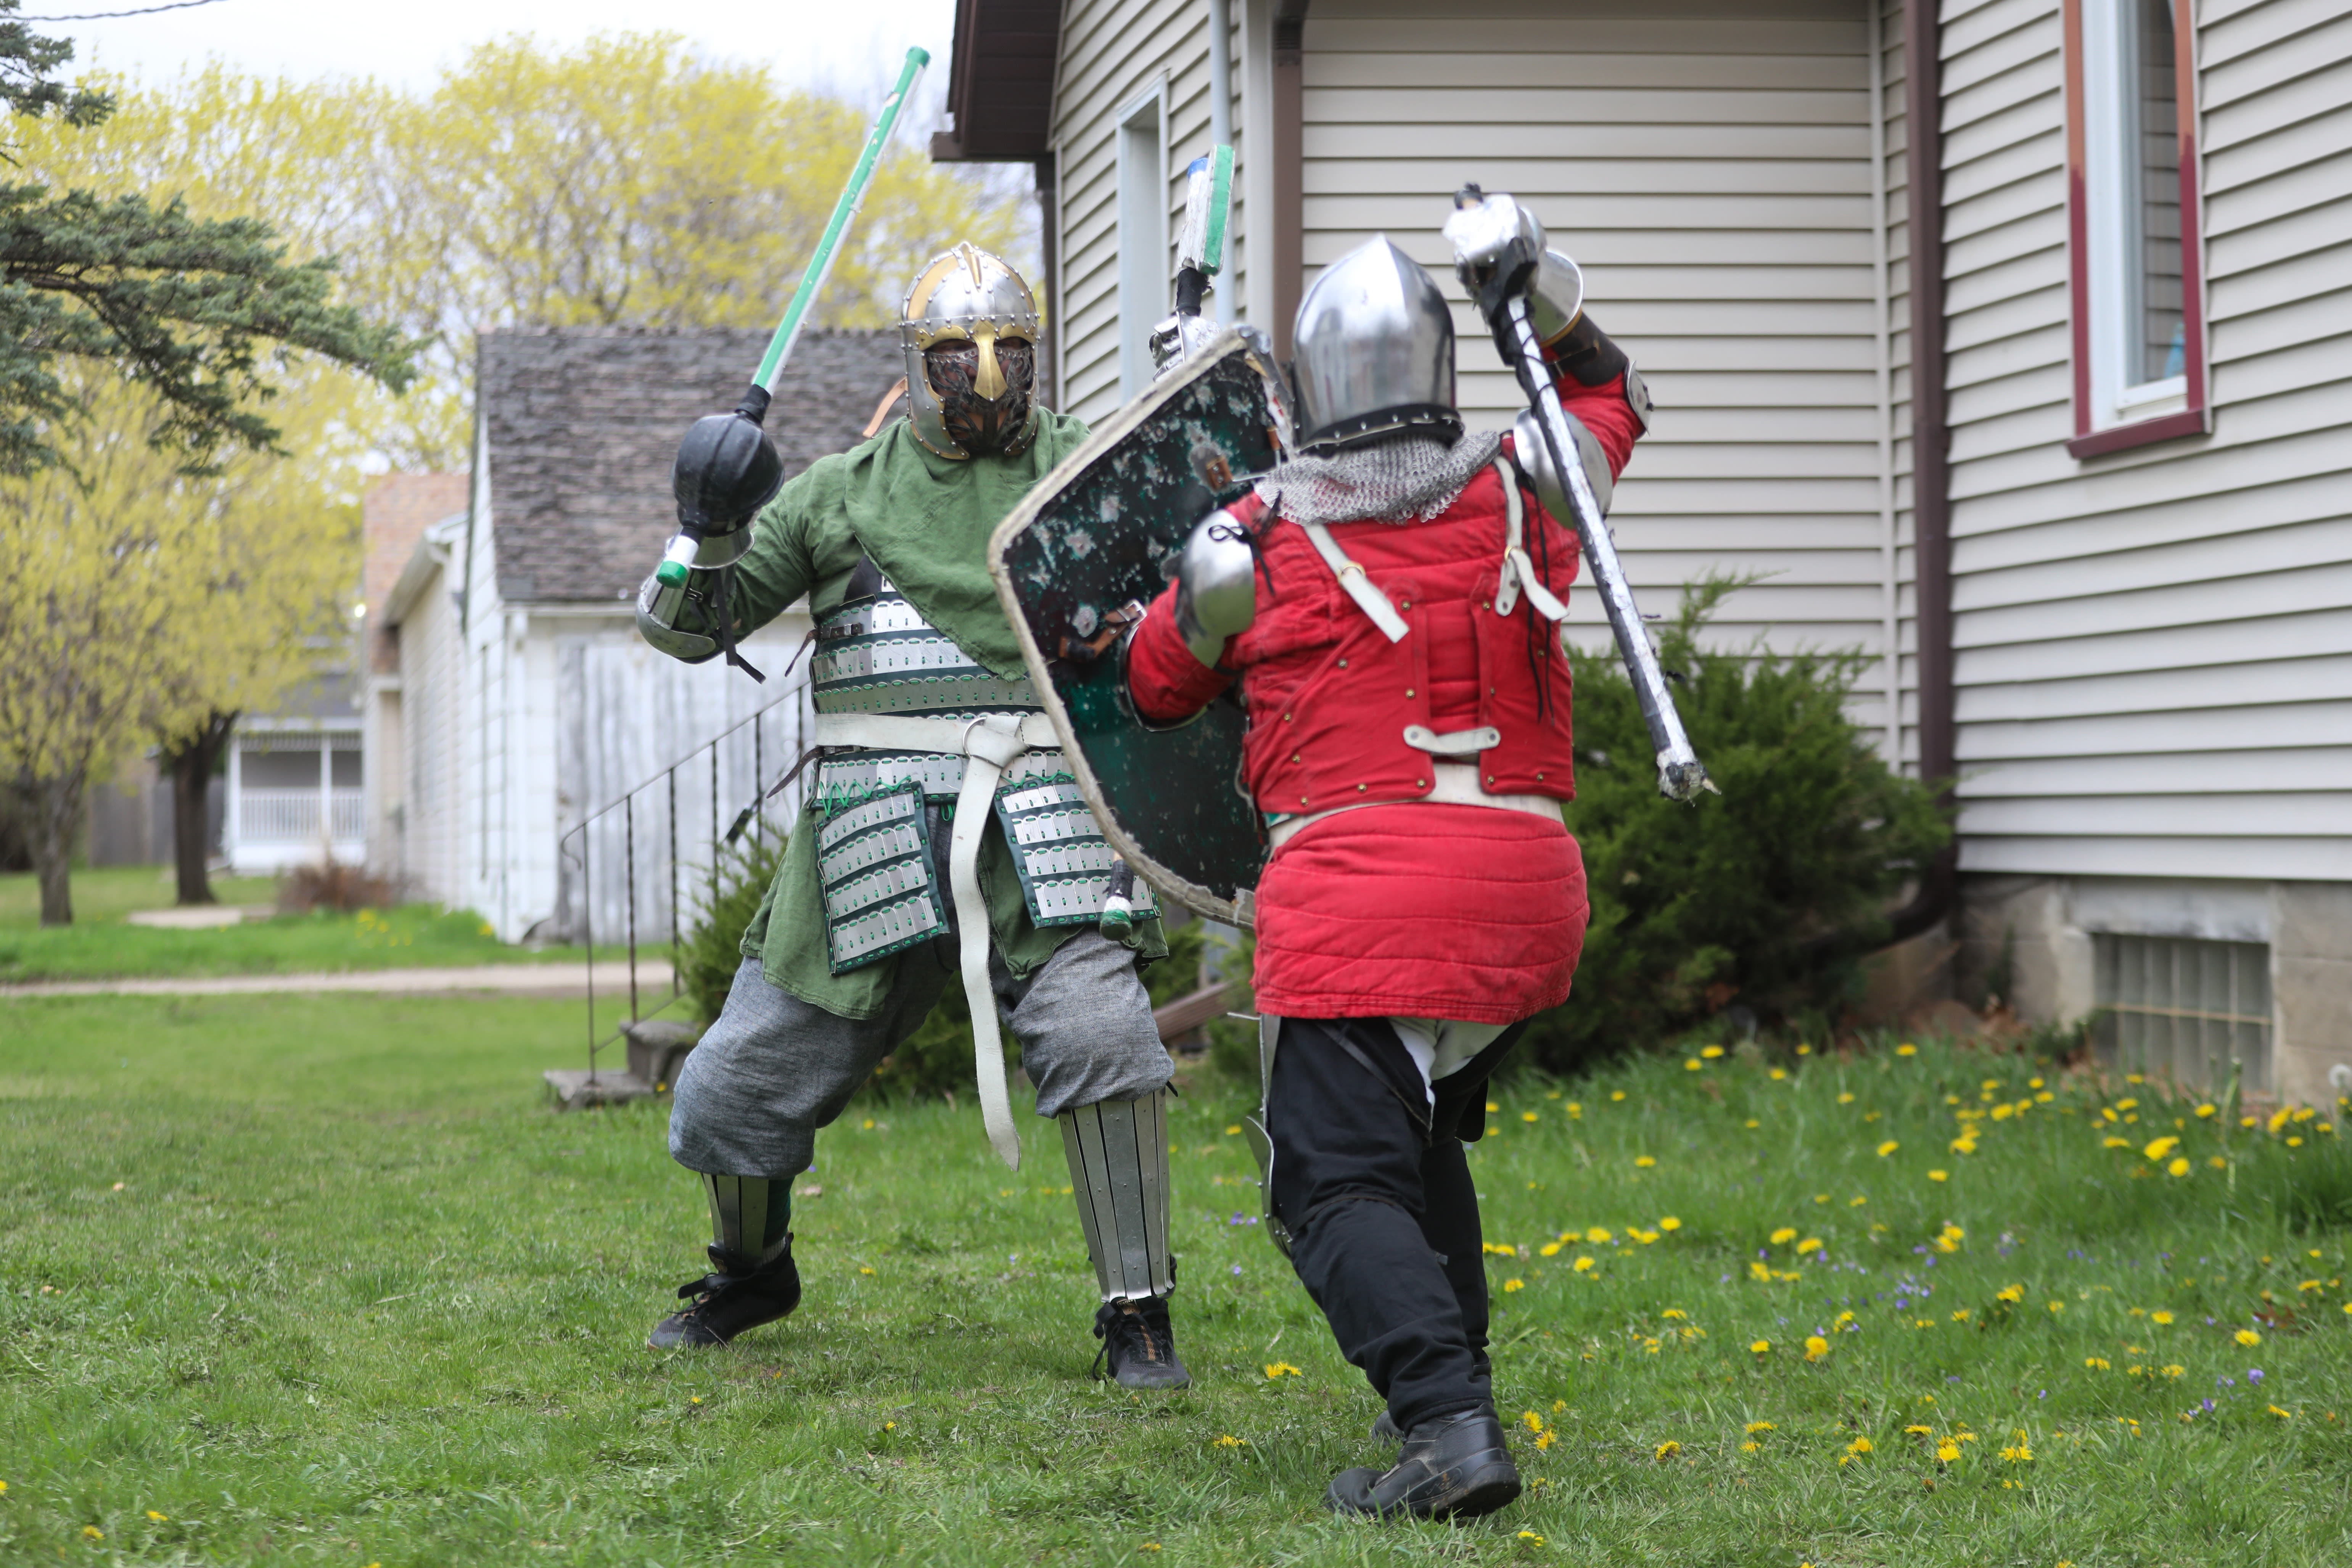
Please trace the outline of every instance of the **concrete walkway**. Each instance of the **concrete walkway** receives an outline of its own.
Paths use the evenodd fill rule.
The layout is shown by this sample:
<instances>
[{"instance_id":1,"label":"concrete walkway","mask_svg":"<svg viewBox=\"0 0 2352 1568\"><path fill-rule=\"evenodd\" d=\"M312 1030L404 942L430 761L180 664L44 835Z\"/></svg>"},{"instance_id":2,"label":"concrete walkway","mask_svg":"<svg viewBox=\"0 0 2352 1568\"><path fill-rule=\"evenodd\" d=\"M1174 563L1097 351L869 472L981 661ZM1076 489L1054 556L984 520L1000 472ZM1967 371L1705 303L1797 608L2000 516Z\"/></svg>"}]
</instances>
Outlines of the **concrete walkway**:
<instances>
[{"instance_id":1,"label":"concrete walkway","mask_svg":"<svg viewBox=\"0 0 2352 1568\"><path fill-rule=\"evenodd\" d=\"M404 994L483 993L548 997L582 996L588 987L587 965L583 963L555 962L463 967L216 976L145 977L0 985L0 1000L39 996L218 994L338 992ZM667 996L672 982L671 965L666 959L640 958L635 971L640 995L652 998ZM594 966L593 985L599 996L625 996L630 982L626 964L602 961Z\"/></svg>"}]
</instances>

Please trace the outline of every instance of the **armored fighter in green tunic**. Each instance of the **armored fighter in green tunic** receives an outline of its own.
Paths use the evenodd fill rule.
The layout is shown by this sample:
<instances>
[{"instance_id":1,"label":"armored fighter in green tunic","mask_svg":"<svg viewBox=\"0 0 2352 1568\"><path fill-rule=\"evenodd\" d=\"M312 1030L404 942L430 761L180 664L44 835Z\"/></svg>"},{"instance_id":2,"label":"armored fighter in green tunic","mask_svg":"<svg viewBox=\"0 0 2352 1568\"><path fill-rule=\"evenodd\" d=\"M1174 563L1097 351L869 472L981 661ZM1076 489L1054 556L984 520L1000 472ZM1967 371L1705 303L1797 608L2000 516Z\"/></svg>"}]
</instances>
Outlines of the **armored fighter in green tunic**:
<instances>
[{"instance_id":1,"label":"armored fighter in green tunic","mask_svg":"<svg viewBox=\"0 0 2352 1568\"><path fill-rule=\"evenodd\" d=\"M982 1105L991 1141L1010 1164L1020 1153L1004 1092L997 1006L1008 1016L1042 1115L1058 1119L1083 1227L1103 1296L1095 1324L1113 1376L1129 1387L1178 1386L1188 1381L1171 1334L1166 1100L1171 1069L1137 966L1166 952L1147 893L1123 941L1105 936L1114 858L1073 784L1036 700L984 562L991 530L1087 433L1080 422L1036 405L1032 395L1040 321L1024 281L1001 259L963 244L923 269L901 313L910 414L857 448L812 464L760 512L740 557L669 587L650 577L639 595L639 630L657 648L692 663L709 658L805 595L818 629L811 675L821 758L781 869L742 940L743 960L724 1008L677 1078L670 1136L673 1157L702 1177L713 1220L712 1272L679 1290L692 1303L656 1326L654 1346L718 1344L793 1310L800 1293L789 1226L790 1181L812 1163L814 1137L959 974L971 1002Z\"/></svg>"}]
</instances>

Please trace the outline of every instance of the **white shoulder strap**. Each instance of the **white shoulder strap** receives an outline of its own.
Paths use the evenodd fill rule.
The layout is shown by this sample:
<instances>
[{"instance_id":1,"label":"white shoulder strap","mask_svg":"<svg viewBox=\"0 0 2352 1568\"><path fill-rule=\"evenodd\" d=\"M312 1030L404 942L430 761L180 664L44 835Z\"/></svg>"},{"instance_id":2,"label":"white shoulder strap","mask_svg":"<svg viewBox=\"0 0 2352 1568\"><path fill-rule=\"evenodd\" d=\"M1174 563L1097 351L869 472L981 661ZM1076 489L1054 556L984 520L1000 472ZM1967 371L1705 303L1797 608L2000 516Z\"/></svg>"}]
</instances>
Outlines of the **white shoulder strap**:
<instances>
[{"instance_id":1,"label":"white shoulder strap","mask_svg":"<svg viewBox=\"0 0 2352 1568\"><path fill-rule=\"evenodd\" d=\"M1370 582L1362 566L1348 557L1324 524L1304 522L1302 527L1344 590L1391 643L1402 640L1410 628L1383 593Z\"/></svg>"},{"instance_id":2,"label":"white shoulder strap","mask_svg":"<svg viewBox=\"0 0 2352 1568\"><path fill-rule=\"evenodd\" d=\"M1566 619L1567 607L1544 586L1524 546L1524 510L1522 495L1511 467L1498 456L1494 465L1505 490L1507 517L1507 542L1494 606L1498 615L1508 616L1515 607L1519 592L1524 590L1536 611L1555 624Z\"/></svg>"}]
</instances>

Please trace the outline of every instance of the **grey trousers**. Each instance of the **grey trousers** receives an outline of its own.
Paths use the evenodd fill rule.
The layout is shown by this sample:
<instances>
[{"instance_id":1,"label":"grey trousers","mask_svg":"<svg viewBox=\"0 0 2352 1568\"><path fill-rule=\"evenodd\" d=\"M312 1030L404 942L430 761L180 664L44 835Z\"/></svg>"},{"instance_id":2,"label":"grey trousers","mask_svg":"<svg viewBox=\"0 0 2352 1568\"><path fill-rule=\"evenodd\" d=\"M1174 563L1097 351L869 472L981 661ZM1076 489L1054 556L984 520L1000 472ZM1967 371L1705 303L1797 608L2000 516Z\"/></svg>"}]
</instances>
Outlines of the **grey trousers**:
<instances>
[{"instance_id":1,"label":"grey trousers","mask_svg":"<svg viewBox=\"0 0 2352 1568\"><path fill-rule=\"evenodd\" d=\"M766 983L756 959L740 967L720 1016L687 1058L674 1088L670 1150L677 1163L700 1173L787 1180L811 1167L816 1130L834 1121L880 1060L915 1031L957 973L953 934L906 951L882 1014L870 1021L839 1017ZM1167 1084L1173 1071L1130 951L1089 929L1070 939L1024 981L1015 981L992 950L992 984L1020 1045L1022 1066L1037 1090L1037 1113L1044 1118L1097 1101L1139 1099Z\"/></svg>"}]
</instances>

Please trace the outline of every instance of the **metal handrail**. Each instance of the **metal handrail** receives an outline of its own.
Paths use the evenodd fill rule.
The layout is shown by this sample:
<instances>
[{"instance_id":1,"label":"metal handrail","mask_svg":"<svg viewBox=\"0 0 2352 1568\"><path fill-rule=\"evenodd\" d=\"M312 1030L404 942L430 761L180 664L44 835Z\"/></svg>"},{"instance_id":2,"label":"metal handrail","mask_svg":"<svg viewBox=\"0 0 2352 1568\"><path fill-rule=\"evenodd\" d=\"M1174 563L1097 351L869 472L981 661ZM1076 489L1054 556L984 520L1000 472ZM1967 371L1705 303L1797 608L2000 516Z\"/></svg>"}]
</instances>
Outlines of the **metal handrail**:
<instances>
[{"instance_id":1,"label":"metal handrail","mask_svg":"<svg viewBox=\"0 0 2352 1568\"><path fill-rule=\"evenodd\" d=\"M762 722L780 709L797 706L804 693L805 682L789 685L773 700L579 821L559 836L558 857L578 867L582 891L581 938L585 955L590 1083L596 1082L598 1053L637 1024L664 1012L683 995L681 978L680 867L677 835L678 773L709 753L712 827L719 821L719 748L749 725L752 730L754 795L723 835L713 833L709 871L710 894L715 903L718 893L719 849L733 844L750 828L756 837L762 821L761 807L772 791L766 784ZM618 811L622 816L624 840L625 931L630 1003L628 1022L601 1037L597 1032L593 928L594 908L589 830ZM659 784L666 788L668 847L671 991L648 1010L644 1007L637 976L636 797Z\"/></svg>"}]
</instances>

